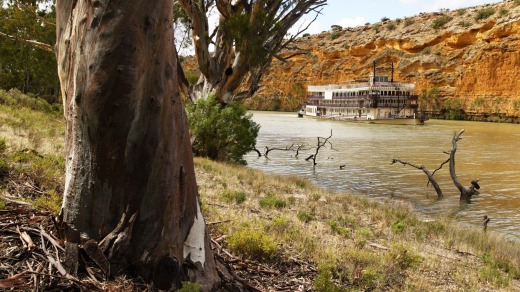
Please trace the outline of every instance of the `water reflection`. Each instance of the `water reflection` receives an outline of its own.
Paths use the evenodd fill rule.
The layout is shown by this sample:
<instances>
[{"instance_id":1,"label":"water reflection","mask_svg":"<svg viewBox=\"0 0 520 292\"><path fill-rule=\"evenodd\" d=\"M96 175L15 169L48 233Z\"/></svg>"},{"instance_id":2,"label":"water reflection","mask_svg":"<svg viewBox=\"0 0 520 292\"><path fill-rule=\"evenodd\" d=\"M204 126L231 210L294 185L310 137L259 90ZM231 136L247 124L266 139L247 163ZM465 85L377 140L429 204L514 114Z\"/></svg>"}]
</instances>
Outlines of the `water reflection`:
<instances>
[{"instance_id":1,"label":"water reflection","mask_svg":"<svg viewBox=\"0 0 520 292\"><path fill-rule=\"evenodd\" d=\"M482 216L487 215L492 219L487 230L500 231L512 238L520 239L520 160L517 149L520 145L520 125L451 121L430 121L424 126L410 126L363 124L301 118L292 113L253 112L253 119L261 125L257 146L262 151L264 146L285 148L293 143L315 146L319 137L328 137L333 132L332 142L334 149L320 149L315 170L312 166L312 161L304 161L314 150L304 151L297 157L290 151L273 151L268 154L270 159L260 158L253 152L246 156L249 166L278 174L290 174L306 177L318 185L341 192L351 192L376 198L394 197L410 201L425 214L448 214L465 223L482 226ZM435 176L446 198L438 200L434 188L427 185L428 180L424 172L408 166L391 165L391 159L396 158L422 165L432 171L449 157L442 152L450 150L453 133L462 129L466 130L458 144L456 160L458 178L467 187L473 179L480 178L480 195L473 198L470 204L461 204L458 199L460 194L451 181L447 164Z\"/></svg>"}]
</instances>

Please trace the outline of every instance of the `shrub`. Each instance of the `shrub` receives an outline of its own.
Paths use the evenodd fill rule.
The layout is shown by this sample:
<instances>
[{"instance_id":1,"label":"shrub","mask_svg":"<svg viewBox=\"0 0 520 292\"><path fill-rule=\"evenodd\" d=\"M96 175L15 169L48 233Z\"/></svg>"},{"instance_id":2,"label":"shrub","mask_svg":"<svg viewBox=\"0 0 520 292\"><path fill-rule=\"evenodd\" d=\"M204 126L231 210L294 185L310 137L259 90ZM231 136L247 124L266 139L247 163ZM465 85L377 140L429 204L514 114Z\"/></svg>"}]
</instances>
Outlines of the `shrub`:
<instances>
[{"instance_id":1,"label":"shrub","mask_svg":"<svg viewBox=\"0 0 520 292\"><path fill-rule=\"evenodd\" d=\"M336 39L342 35L342 32L338 31L334 31L336 32L331 33L330 38L331 39L333 40Z\"/></svg>"},{"instance_id":2,"label":"shrub","mask_svg":"<svg viewBox=\"0 0 520 292\"><path fill-rule=\"evenodd\" d=\"M467 9L466 8L462 8L457 10L456 11L459 16L462 16L466 13Z\"/></svg>"},{"instance_id":3,"label":"shrub","mask_svg":"<svg viewBox=\"0 0 520 292\"><path fill-rule=\"evenodd\" d=\"M473 25L471 22L467 21L460 21L458 24L462 27L467 28Z\"/></svg>"},{"instance_id":4,"label":"shrub","mask_svg":"<svg viewBox=\"0 0 520 292\"><path fill-rule=\"evenodd\" d=\"M377 34L380 30L381 26L380 24L374 24L373 29Z\"/></svg>"},{"instance_id":5,"label":"shrub","mask_svg":"<svg viewBox=\"0 0 520 292\"><path fill-rule=\"evenodd\" d=\"M339 225L338 222L332 220L328 222L328 224L333 232L333 233L338 234L344 236L349 236L350 234L350 230L344 227Z\"/></svg>"},{"instance_id":6,"label":"shrub","mask_svg":"<svg viewBox=\"0 0 520 292\"><path fill-rule=\"evenodd\" d=\"M414 19L410 18L406 18L404 21L404 26L406 27L410 25L414 24L415 20L414 22Z\"/></svg>"},{"instance_id":7,"label":"shrub","mask_svg":"<svg viewBox=\"0 0 520 292\"><path fill-rule=\"evenodd\" d=\"M403 222L399 220L392 223L391 228L391 230L395 233L400 233L406 229L406 224Z\"/></svg>"},{"instance_id":8,"label":"shrub","mask_svg":"<svg viewBox=\"0 0 520 292\"><path fill-rule=\"evenodd\" d=\"M305 38L307 37L310 37L311 36L310 33L306 33L301 36Z\"/></svg>"},{"instance_id":9,"label":"shrub","mask_svg":"<svg viewBox=\"0 0 520 292\"><path fill-rule=\"evenodd\" d=\"M210 96L205 99L201 99L196 103L187 107L188 122L193 139L192 145L195 155L209 158L213 160L228 161L242 164L246 163L242 156L254 148L260 126L252 120L252 115L247 113L246 109L238 103L233 102L224 107L215 96Z\"/></svg>"},{"instance_id":10,"label":"shrub","mask_svg":"<svg viewBox=\"0 0 520 292\"><path fill-rule=\"evenodd\" d=\"M387 30L388 30L392 31L396 29L396 24L392 22L388 23L386 26Z\"/></svg>"},{"instance_id":11,"label":"shrub","mask_svg":"<svg viewBox=\"0 0 520 292\"><path fill-rule=\"evenodd\" d=\"M505 16L505 15L509 14L509 10L505 8L501 8L499 11L499 13L501 16Z\"/></svg>"},{"instance_id":12,"label":"shrub","mask_svg":"<svg viewBox=\"0 0 520 292\"><path fill-rule=\"evenodd\" d=\"M279 208L277 209L285 208L287 204L287 202L285 200L278 198L273 194L270 194L265 197L260 199L259 202L260 207L265 208Z\"/></svg>"},{"instance_id":13,"label":"shrub","mask_svg":"<svg viewBox=\"0 0 520 292\"><path fill-rule=\"evenodd\" d=\"M316 217L312 215L305 211L299 211L297 215L298 219L303 222L307 223L311 221L316 220Z\"/></svg>"},{"instance_id":14,"label":"shrub","mask_svg":"<svg viewBox=\"0 0 520 292\"><path fill-rule=\"evenodd\" d=\"M484 8L478 11L475 17L475 20L479 21L480 20L486 19L491 16L495 14L496 10L496 9L492 7L487 7L489 8Z\"/></svg>"},{"instance_id":15,"label":"shrub","mask_svg":"<svg viewBox=\"0 0 520 292\"><path fill-rule=\"evenodd\" d=\"M224 191L221 196L224 202L229 203L235 202L238 204L244 203L246 199L246 195L245 192L241 191Z\"/></svg>"},{"instance_id":16,"label":"shrub","mask_svg":"<svg viewBox=\"0 0 520 292\"><path fill-rule=\"evenodd\" d=\"M432 28L437 29L441 28L442 27L446 24L452 20L452 17L445 15L443 15L438 17L433 21Z\"/></svg>"},{"instance_id":17,"label":"shrub","mask_svg":"<svg viewBox=\"0 0 520 292\"><path fill-rule=\"evenodd\" d=\"M264 231L257 228L245 227L241 227L230 235L227 240L230 248L238 254L257 260L269 260L274 258L278 251L277 245L273 237L265 234Z\"/></svg>"},{"instance_id":18,"label":"shrub","mask_svg":"<svg viewBox=\"0 0 520 292\"><path fill-rule=\"evenodd\" d=\"M384 22L390 20L388 17L382 17L381 20L381 22Z\"/></svg>"}]
</instances>

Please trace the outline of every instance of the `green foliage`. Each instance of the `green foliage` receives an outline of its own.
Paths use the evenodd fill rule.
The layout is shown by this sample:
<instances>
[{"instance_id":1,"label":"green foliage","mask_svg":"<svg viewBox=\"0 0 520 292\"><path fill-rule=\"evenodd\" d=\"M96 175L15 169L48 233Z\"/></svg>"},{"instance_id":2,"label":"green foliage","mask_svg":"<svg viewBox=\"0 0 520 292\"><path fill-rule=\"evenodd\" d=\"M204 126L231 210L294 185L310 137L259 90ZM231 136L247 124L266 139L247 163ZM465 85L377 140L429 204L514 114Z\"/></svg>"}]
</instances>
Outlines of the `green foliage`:
<instances>
[{"instance_id":1,"label":"green foliage","mask_svg":"<svg viewBox=\"0 0 520 292\"><path fill-rule=\"evenodd\" d=\"M381 22L384 22L390 20L388 17L382 17L381 20Z\"/></svg>"},{"instance_id":2,"label":"green foliage","mask_svg":"<svg viewBox=\"0 0 520 292\"><path fill-rule=\"evenodd\" d=\"M328 224L331 228L332 231L337 234L348 237L350 234L350 230L342 226L340 226L338 222L332 220L328 222Z\"/></svg>"},{"instance_id":3,"label":"green foliage","mask_svg":"<svg viewBox=\"0 0 520 292\"><path fill-rule=\"evenodd\" d=\"M450 99L445 101L443 110L445 113L445 118L451 120L463 120L464 118L464 113L465 115L461 101L457 99Z\"/></svg>"},{"instance_id":4,"label":"green foliage","mask_svg":"<svg viewBox=\"0 0 520 292\"><path fill-rule=\"evenodd\" d=\"M406 27L415 23L414 19L410 18L406 18L404 21L404 26Z\"/></svg>"},{"instance_id":5,"label":"green foliage","mask_svg":"<svg viewBox=\"0 0 520 292\"><path fill-rule=\"evenodd\" d=\"M245 192L241 191L231 191L227 190L229 191L224 191L221 196L222 200L227 203L230 203L235 202L238 204L244 203L246 199L246 195Z\"/></svg>"},{"instance_id":6,"label":"green foliage","mask_svg":"<svg viewBox=\"0 0 520 292\"><path fill-rule=\"evenodd\" d=\"M486 19L495 14L496 10L495 8L491 7L486 7L488 8L484 8L478 11L475 17L476 22L477 21Z\"/></svg>"},{"instance_id":7,"label":"green foliage","mask_svg":"<svg viewBox=\"0 0 520 292\"><path fill-rule=\"evenodd\" d=\"M310 37L311 36L310 33L305 33L301 36L304 38Z\"/></svg>"},{"instance_id":8,"label":"green foliage","mask_svg":"<svg viewBox=\"0 0 520 292\"><path fill-rule=\"evenodd\" d=\"M442 27L453 19L452 17L445 15L444 15L437 17L433 22L432 27L433 29L437 29L442 28Z\"/></svg>"},{"instance_id":9,"label":"green foliage","mask_svg":"<svg viewBox=\"0 0 520 292\"><path fill-rule=\"evenodd\" d=\"M364 227L359 227L361 228L356 229L355 234L365 238L371 238L373 235L372 231L368 228Z\"/></svg>"},{"instance_id":10,"label":"green foliage","mask_svg":"<svg viewBox=\"0 0 520 292\"><path fill-rule=\"evenodd\" d=\"M182 282L182 288L175 291L180 292L197 292L202 291L202 289L201 285L196 283L185 281L186 282Z\"/></svg>"},{"instance_id":11,"label":"green foliage","mask_svg":"<svg viewBox=\"0 0 520 292\"><path fill-rule=\"evenodd\" d=\"M317 220L316 219L316 217L307 212L302 210L298 212L297 217L300 221L307 223L311 221Z\"/></svg>"},{"instance_id":12,"label":"green foliage","mask_svg":"<svg viewBox=\"0 0 520 292\"><path fill-rule=\"evenodd\" d=\"M467 9L465 8L460 8L462 9L457 9L456 11L459 16L462 16L466 13Z\"/></svg>"},{"instance_id":13,"label":"green foliage","mask_svg":"<svg viewBox=\"0 0 520 292\"><path fill-rule=\"evenodd\" d=\"M474 24L468 21L461 21L457 23L462 27L467 28L473 25Z\"/></svg>"},{"instance_id":14,"label":"green foliage","mask_svg":"<svg viewBox=\"0 0 520 292\"><path fill-rule=\"evenodd\" d=\"M210 96L206 99L201 99L195 104L187 106L188 121L193 140L192 145L195 155L203 157L207 157L213 160L226 161L245 164L244 155L255 147L257 135L260 127L252 119L252 115L247 113L246 109L238 103L234 102L225 106L220 103L214 96Z\"/></svg>"},{"instance_id":15,"label":"green foliage","mask_svg":"<svg viewBox=\"0 0 520 292\"><path fill-rule=\"evenodd\" d=\"M487 265L479 269L479 273L478 274L480 279L483 281L491 283L492 285L496 287L501 288L509 287L511 279L509 275L503 275L502 271L495 266L493 265Z\"/></svg>"},{"instance_id":16,"label":"green foliage","mask_svg":"<svg viewBox=\"0 0 520 292\"><path fill-rule=\"evenodd\" d=\"M24 43L0 36L0 88L7 90L18 87L22 92L37 94L52 102L58 102L58 95L59 91L55 57L53 52L46 51ZM37 1L17 1L13 3L7 3L0 6L0 32L24 40L33 40L53 46L55 43L56 27L51 23L55 23L55 15L54 6L49 10L40 10Z\"/></svg>"},{"instance_id":17,"label":"green foliage","mask_svg":"<svg viewBox=\"0 0 520 292\"><path fill-rule=\"evenodd\" d=\"M481 96L479 96L473 101L473 105L476 107L481 107L485 102L485 98Z\"/></svg>"},{"instance_id":18,"label":"green foliage","mask_svg":"<svg viewBox=\"0 0 520 292\"><path fill-rule=\"evenodd\" d=\"M431 53L431 49L430 47L426 47L422 50L422 54L423 54L427 55Z\"/></svg>"},{"instance_id":19,"label":"green foliage","mask_svg":"<svg viewBox=\"0 0 520 292\"><path fill-rule=\"evenodd\" d=\"M335 284L332 280L332 271L329 269L320 269L319 272L314 281L314 288L319 292L338 292L345 291L340 287Z\"/></svg>"},{"instance_id":20,"label":"green foliage","mask_svg":"<svg viewBox=\"0 0 520 292\"><path fill-rule=\"evenodd\" d=\"M342 26L338 25L332 25L331 28L331 30L336 32L337 31L341 31L343 29Z\"/></svg>"},{"instance_id":21,"label":"green foliage","mask_svg":"<svg viewBox=\"0 0 520 292\"><path fill-rule=\"evenodd\" d=\"M342 35L343 33L340 31L336 31L330 34L330 39L334 40L335 39L336 39Z\"/></svg>"},{"instance_id":22,"label":"green foliage","mask_svg":"<svg viewBox=\"0 0 520 292\"><path fill-rule=\"evenodd\" d=\"M421 107L427 110L431 110L434 111L439 109L440 105L440 93L438 88L435 87L428 90L429 89L423 89L421 94L420 97L420 101Z\"/></svg>"},{"instance_id":23,"label":"green foliage","mask_svg":"<svg viewBox=\"0 0 520 292\"><path fill-rule=\"evenodd\" d=\"M200 74L198 72L187 70L185 70L185 76L190 85L194 85L198 82Z\"/></svg>"},{"instance_id":24,"label":"green foliage","mask_svg":"<svg viewBox=\"0 0 520 292\"><path fill-rule=\"evenodd\" d=\"M236 230L228 237L227 242L229 245L230 249L239 254L257 260L270 260L274 258L278 252L278 247L273 237L266 234L262 229L243 226Z\"/></svg>"},{"instance_id":25,"label":"green foliage","mask_svg":"<svg viewBox=\"0 0 520 292\"><path fill-rule=\"evenodd\" d=\"M54 190L50 190L48 194L43 194L39 196L34 199L33 203L36 208L40 210L49 211L57 215L60 211L62 202L62 196L59 194Z\"/></svg>"},{"instance_id":26,"label":"green foliage","mask_svg":"<svg viewBox=\"0 0 520 292\"><path fill-rule=\"evenodd\" d=\"M36 97L32 97L28 95L23 93L17 89L12 89L6 92L5 90L0 89L0 104L19 109L20 108L25 108L30 110L56 114L58 116L62 115L62 104L50 104L47 100L40 98Z\"/></svg>"},{"instance_id":27,"label":"green foliage","mask_svg":"<svg viewBox=\"0 0 520 292\"><path fill-rule=\"evenodd\" d=\"M396 25L395 23L391 22L389 22L386 26L387 30L391 31L395 30L397 26Z\"/></svg>"},{"instance_id":28,"label":"green foliage","mask_svg":"<svg viewBox=\"0 0 520 292\"><path fill-rule=\"evenodd\" d=\"M399 233L403 232L406 228L406 224L403 221L399 220L394 222L391 225L391 230L395 233Z\"/></svg>"},{"instance_id":29,"label":"green foliage","mask_svg":"<svg viewBox=\"0 0 520 292\"><path fill-rule=\"evenodd\" d=\"M265 208L275 208L279 209L284 208L286 207L287 203L284 199L277 198L274 194L270 193L268 195L260 199L259 202L260 207Z\"/></svg>"},{"instance_id":30,"label":"green foliage","mask_svg":"<svg viewBox=\"0 0 520 292\"><path fill-rule=\"evenodd\" d=\"M505 15L509 14L509 10L505 8L501 8L499 11L499 13L501 16L505 16Z\"/></svg>"},{"instance_id":31,"label":"green foliage","mask_svg":"<svg viewBox=\"0 0 520 292\"><path fill-rule=\"evenodd\" d=\"M65 166L64 159L61 155L42 155L33 150L24 150L10 153L7 157L12 164L12 168L15 173L29 177L34 185L35 186L44 191L49 191L54 190L58 192L61 188L63 184Z\"/></svg>"},{"instance_id":32,"label":"green foliage","mask_svg":"<svg viewBox=\"0 0 520 292\"><path fill-rule=\"evenodd\" d=\"M380 31L381 25L378 23L373 25L373 30L377 33Z\"/></svg>"},{"instance_id":33,"label":"green foliage","mask_svg":"<svg viewBox=\"0 0 520 292\"><path fill-rule=\"evenodd\" d=\"M405 247L400 245L396 245L386 254L386 258L389 263L393 266L400 269L400 270L404 270L414 266L422 261L422 258L418 255L416 255L411 251Z\"/></svg>"}]
</instances>

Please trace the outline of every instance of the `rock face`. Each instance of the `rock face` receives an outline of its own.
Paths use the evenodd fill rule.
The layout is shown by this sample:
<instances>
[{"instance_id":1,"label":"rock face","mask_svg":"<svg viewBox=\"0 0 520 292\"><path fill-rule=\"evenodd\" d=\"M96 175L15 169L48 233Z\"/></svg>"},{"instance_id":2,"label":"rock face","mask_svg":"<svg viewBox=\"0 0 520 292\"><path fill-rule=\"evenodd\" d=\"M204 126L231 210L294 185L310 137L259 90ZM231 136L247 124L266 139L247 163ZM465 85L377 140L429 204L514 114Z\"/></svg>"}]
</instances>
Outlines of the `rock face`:
<instances>
[{"instance_id":1,"label":"rock face","mask_svg":"<svg viewBox=\"0 0 520 292\"><path fill-rule=\"evenodd\" d=\"M316 35L306 36L297 40L296 46L307 51L307 54L294 57L284 62L274 60L268 73L264 75L262 86L250 103L253 107L256 101L277 98L282 100L282 110L300 104L305 100L304 90L309 85L335 84L357 79L365 79L372 72L373 62L382 68L389 68L393 62L395 69L395 80L416 83L416 91L419 95L423 89L438 88L443 101L456 101L466 113L478 114L493 114L514 117L520 117L520 67L520 6L517 1L505 1L497 4L480 6L436 13L422 14L402 19L395 19L359 27L338 29ZM288 51L284 55L293 53Z\"/></svg>"}]
</instances>

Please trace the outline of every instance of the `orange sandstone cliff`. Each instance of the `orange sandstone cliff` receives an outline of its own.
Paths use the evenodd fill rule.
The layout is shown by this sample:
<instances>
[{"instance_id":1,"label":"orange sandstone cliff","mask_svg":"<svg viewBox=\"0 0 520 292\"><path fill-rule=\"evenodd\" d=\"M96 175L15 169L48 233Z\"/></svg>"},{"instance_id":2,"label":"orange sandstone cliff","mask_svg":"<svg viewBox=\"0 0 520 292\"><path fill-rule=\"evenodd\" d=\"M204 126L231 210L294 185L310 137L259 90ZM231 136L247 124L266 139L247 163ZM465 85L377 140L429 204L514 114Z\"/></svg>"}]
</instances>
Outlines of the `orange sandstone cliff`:
<instances>
[{"instance_id":1,"label":"orange sandstone cliff","mask_svg":"<svg viewBox=\"0 0 520 292\"><path fill-rule=\"evenodd\" d=\"M275 60L269 70L262 79L261 88L249 102L249 107L266 108L277 102L277 109L286 110L293 110L305 101L305 91L308 85L338 84L348 80L365 79L371 73L373 61L380 67L389 68L393 61L395 69L395 80L416 83L416 91L419 95L423 89L429 90L435 88L439 89L442 102L454 101L466 112L478 115L491 114L512 117L520 117L520 56L520 8L519 1L505 1L499 3L436 13L422 14L402 19L395 19L353 28L334 27L332 31L300 38L294 44L309 53L291 58L284 62ZM288 55L292 53L288 51L280 55Z\"/></svg>"}]
</instances>

